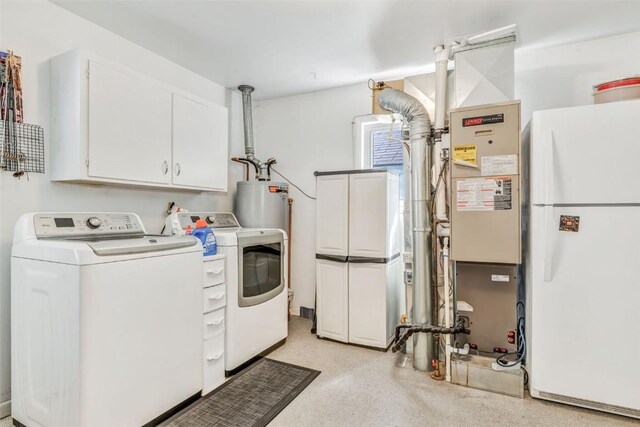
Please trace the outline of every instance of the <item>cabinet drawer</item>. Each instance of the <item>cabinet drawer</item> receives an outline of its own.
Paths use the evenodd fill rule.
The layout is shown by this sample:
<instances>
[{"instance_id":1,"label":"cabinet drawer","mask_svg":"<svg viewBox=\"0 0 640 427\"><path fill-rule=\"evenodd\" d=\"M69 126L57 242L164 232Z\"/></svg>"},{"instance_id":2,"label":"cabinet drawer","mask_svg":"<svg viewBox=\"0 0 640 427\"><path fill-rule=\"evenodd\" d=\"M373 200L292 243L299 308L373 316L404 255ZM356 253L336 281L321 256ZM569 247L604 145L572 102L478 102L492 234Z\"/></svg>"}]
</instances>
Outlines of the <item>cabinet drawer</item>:
<instances>
[{"instance_id":1,"label":"cabinet drawer","mask_svg":"<svg viewBox=\"0 0 640 427\"><path fill-rule=\"evenodd\" d=\"M203 389L202 394L205 395L223 383L225 378L224 361L224 334L222 334L204 342L203 361Z\"/></svg>"},{"instance_id":2,"label":"cabinet drawer","mask_svg":"<svg viewBox=\"0 0 640 427\"><path fill-rule=\"evenodd\" d=\"M203 303L203 312L208 313L223 307L226 305L226 287L223 283L223 285L218 285L207 288L204 289L203 296L204 294Z\"/></svg>"},{"instance_id":3,"label":"cabinet drawer","mask_svg":"<svg viewBox=\"0 0 640 427\"><path fill-rule=\"evenodd\" d=\"M224 307L220 309L215 311L204 315L203 320L203 339L207 340L224 333L225 323L225 312Z\"/></svg>"},{"instance_id":4,"label":"cabinet drawer","mask_svg":"<svg viewBox=\"0 0 640 427\"><path fill-rule=\"evenodd\" d=\"M225 259L215 259L217 260L205 261L203 264L203 284L205 287L213 285L220 284L224 283L225 279L224 267L225 263Z\"/></svg>"}]
</instances>

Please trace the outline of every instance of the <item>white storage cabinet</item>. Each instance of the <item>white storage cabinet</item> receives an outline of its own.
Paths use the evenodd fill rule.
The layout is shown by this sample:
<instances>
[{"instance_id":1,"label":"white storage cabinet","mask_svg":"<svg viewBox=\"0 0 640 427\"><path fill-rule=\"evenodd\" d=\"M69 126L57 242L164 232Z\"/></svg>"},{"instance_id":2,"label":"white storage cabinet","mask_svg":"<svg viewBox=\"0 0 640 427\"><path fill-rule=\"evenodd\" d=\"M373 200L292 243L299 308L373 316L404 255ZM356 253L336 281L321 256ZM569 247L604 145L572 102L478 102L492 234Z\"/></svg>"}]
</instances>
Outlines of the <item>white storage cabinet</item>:
<instances>
[{"instance_id":1,"label":"white storage cabinet","mask_svg":"<svg viewBox=\"0 0 640 427\"><path fill-rule=\"evenodd\" d=\"M203 383L202 396L207 394L222 384L225 379L224 359L225 345L225 309L226 305L225 262L225 254L204 257L203 268Z\"/></svg>"},{"instance_id":2,"label":"white storage cabinet","mask_svg":"<svg viewBox=\"0 0 640 427\"><path fill-rule=\"evenodd\" d=\"M402 273L399 232L399 178L397 174L380 170L359 170L355 171L316 172L316 268L318 336L344 342L385 349L389 346L398 323Z\"/></svg>"},{"instance_id":3,"label":"white storage cabinet","mask_svg":"<svg viewBox=\"0 0 640 427\"><path fill-rule=\"evenodd\" d=\"M51 59L52 169L52 180L94 183L105 183L188 189L206 191L227 191L228 112L226 108L197 98L118 64L103 60L75 50Z\"/></svg>"}]
</instances>

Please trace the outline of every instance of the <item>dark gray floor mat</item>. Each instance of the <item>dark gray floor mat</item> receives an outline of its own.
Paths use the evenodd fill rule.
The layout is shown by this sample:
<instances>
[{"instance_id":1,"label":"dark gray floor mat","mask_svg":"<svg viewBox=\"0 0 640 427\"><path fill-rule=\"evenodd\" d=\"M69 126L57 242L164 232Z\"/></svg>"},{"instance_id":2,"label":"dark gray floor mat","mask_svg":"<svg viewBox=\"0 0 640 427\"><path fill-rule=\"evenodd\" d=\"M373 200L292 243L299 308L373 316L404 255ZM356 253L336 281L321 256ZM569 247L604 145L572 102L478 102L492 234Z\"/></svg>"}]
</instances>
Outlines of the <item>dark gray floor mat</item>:
<instances>
[{"instance_id":1,"label":"dark gray floor mat","mask_svg":"<svg viewBox=\"0 0 640 427\"><path fill-rule=\"evenodd\" d=\"M265 426L319 375L319 371L266 358L262 358L241 372L208 395L204 397L169 423L167 427L211 427L215 426L234 427L252 427Z\"/></svg>"}]
</instances>

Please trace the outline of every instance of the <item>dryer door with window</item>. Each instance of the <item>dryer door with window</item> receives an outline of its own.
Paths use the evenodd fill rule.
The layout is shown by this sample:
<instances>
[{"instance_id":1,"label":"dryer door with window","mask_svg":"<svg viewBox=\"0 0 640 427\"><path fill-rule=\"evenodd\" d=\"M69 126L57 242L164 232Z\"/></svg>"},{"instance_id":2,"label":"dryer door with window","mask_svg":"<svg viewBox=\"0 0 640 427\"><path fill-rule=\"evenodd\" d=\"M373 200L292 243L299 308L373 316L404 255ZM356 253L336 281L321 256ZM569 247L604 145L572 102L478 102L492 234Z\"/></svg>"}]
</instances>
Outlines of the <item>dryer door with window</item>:
<instances>
[{"instance_id":1,"label":"dryer door with window","mask_svg":"<svg viewBox=\"0 0 640 427\"><path fill-rule=\"evenodd\" d=\"M247 307L263 303L282 293L285 285L284 274L284 238L282 232L275 230L267 231L247 231L238 233L238 251L239 273L238 306Z\"/></svg>"}]
</instances>

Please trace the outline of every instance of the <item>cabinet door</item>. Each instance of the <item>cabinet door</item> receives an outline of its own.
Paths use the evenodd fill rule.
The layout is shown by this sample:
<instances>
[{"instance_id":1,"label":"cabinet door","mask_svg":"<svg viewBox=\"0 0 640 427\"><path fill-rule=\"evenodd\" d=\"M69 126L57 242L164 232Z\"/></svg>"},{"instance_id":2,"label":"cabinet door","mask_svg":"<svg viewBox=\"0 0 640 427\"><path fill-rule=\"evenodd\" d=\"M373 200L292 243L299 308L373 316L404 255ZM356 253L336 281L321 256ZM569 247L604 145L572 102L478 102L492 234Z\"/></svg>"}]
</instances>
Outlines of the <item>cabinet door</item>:
<instances>
[{"instance_id":1,"label":"cabinet door","mask_svg":"<svg viewBox=\"0 0 640 427\"><path fill-rule=\"evenodd\" d=\"M357 344L382 348L387 348L387 265L371 263L349 263L349 302L348 306L349 318L349 342Z\"/></svg>"},{"instance_id":2,"label":"cabinet door","mask_svg":"<svg viewBox=\"0 0 640 427\"><path fill-rule=\"evenodd\" d=\"M348 342L348 263L336 262L325 260L316 260L317 302L317 336L322 337L329 338L344 342Z\"/></svg>"},{"instance_id":3,"label":"cabinet door","mask_svg":"<svg viewBox=\"0 0 640 427\"><path fill-rule=\"evenodd\" d=\"M165 184L170 184L171 138L171 95L170 91L145 79L94 61L89 61L89 84L88 175L92 177Z\"/></svg>"},{"instance_id":4,"label":"cabinet door","mask_svg":"<svg viewBox=\"0 0 640 427\"><path fill-rule=\"evenodd\" d=\"M173 167L172 182L176 185L223 191L227 191L228 112L225 107L214 105L208 105L179 95L173 94Z\"/></svg>"},{"instance_id":5,"label":"cabinet door","mask_svg":"<svg viewBox=\"0 0 640 427\"><path fill-rule=\"evenodd\" d=\"M348 229L349 207L349 175L324 175L317 177L316 186L316 253L328 255L333 255L348 256Z\"/></svg>"},{"instance_id":6,"label":"cabinet door","mask_svg":"<svg viewBox=\"0 0 640 427\"><path fill-rule=\"evenodd\" d=\"M387 175L384 171L380 173L367 173L350 175L349 229L349 256L387 258L387 212L388 208L387 187Z\"/></svg>"}]
</instances>

